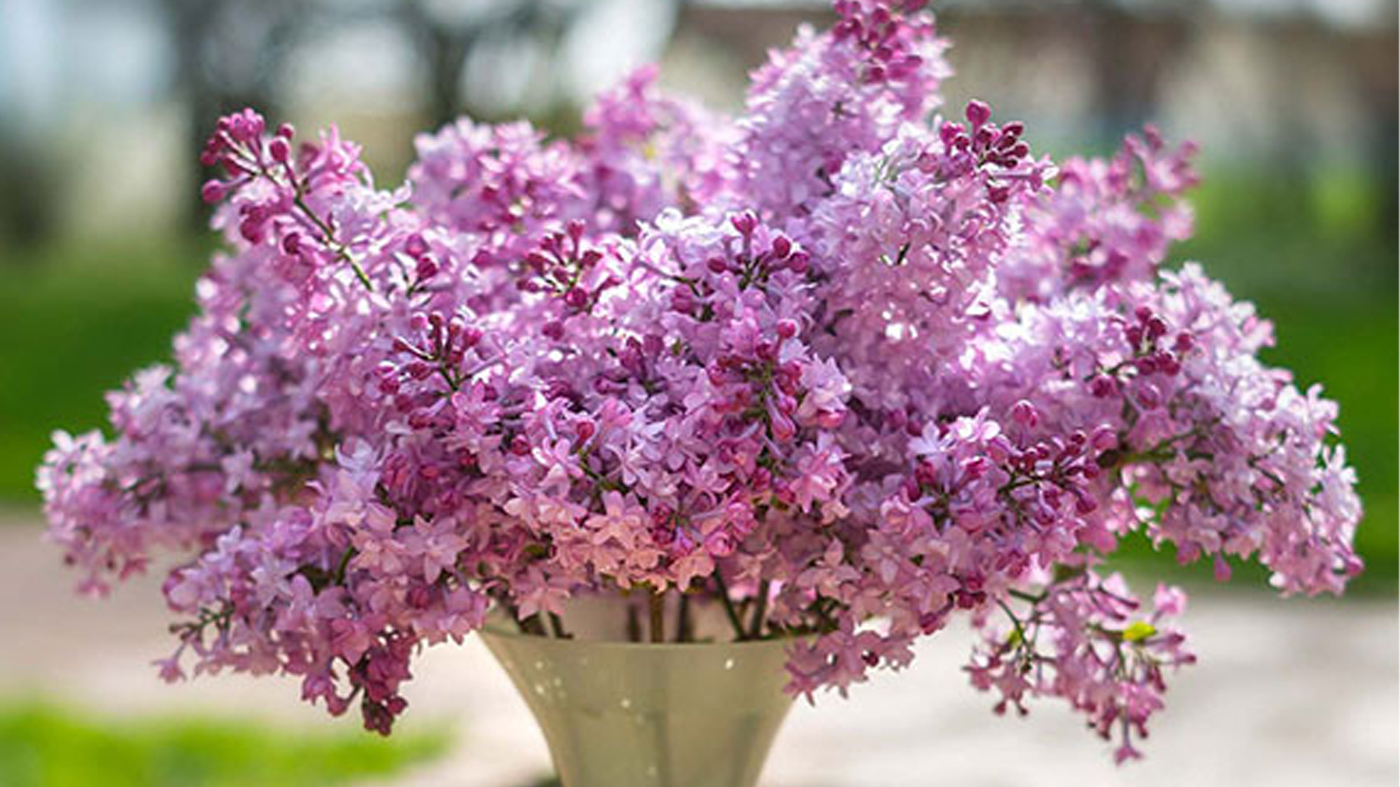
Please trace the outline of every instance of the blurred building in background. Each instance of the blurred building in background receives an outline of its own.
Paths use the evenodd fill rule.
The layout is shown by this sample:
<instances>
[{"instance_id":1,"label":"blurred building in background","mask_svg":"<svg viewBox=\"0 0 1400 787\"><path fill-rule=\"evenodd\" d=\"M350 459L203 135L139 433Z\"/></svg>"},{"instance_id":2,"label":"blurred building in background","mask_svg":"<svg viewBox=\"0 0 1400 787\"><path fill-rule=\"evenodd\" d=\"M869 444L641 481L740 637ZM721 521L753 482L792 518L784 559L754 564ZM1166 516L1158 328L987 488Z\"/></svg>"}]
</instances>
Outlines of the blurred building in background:
<instances>
[{"instance_id":1,"label":"blurred building in background","mask_svg":"<svg viewBox=\"0 0 1400 787\"><path fill-rule=\"evenodd\" d=\"M549 130L567 132L591 94L637 64L662 59L668 86L730 109L741 104L744 75L801 23L824 17L827 0L0 0L0 242L23 243L52 237L156 234L194 225L198 146L219 114L248 104L307 128L337 122L345 134L363 143L382 180L398 179L412 154L412 135L464 113L490 120L526 115ZM953 107L974 96L990 100L1000 116L1026 119L1039 147L1054 152L1107 149L1123 131L1154 121L1171 136L1202 141L1208 168L1266 168L1300 177L1341 169L1374 179L1379 225L1394 233L1397 71L1396 4L1390 0L948 0L935 3L942 30L956 42L950 56L958 74L945 88Z\"/></svg>"}]
</instances>

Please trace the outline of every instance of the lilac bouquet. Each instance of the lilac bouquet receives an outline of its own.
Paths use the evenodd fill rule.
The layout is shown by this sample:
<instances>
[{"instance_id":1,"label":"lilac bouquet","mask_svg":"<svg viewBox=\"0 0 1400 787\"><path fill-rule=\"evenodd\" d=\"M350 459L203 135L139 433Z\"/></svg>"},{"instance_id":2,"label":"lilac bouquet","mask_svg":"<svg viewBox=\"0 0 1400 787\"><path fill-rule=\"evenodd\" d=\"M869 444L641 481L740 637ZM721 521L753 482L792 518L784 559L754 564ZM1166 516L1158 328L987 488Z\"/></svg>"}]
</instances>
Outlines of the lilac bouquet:
<instances>
[{"instance_id":1,"label":"lilac bouquet","mask_svg":"<svg viewBox=\"0 0 1400 787\"><path fill-rule=\"evenodd\" d=\"M1351 546L1361 509L1333 424L1337 406L1256 357L1272 340L1270 325L1194 265L1163 269L1170 244L1190 234L1191 146L1169 147L1149 128L1109 159L1050 160L1032 154L1019 122L996 122L983 102L940 115L945 43L918 2L838 0L831 30L806 30L753 74L743 115L730 119L661 93L647 68L597 99L577 141L552 141L523 122L489 127L465 119L420 139L406 185L377 189L354 146L331 130L306 143L249 110L221 119L201 161L227 173L202 188L227 245L197 287L199 313L174 343L174 364L147 369L110 397L112 434L59 435L38 476L54 538L97 593L166 552L177 556L164 584L178 647L160 666L166 678L225 670L298 675L304 698L339 714L358 702L367 727L386 734L401 711L412 658L422 646L460 640L497 613L539 636L567 636L566 599L620 595L639 610L634 635L686 641L691 627L664 623L663 609L721 608L736 640L791 637L789 691L844 690L876 668L907 665L913 643L964 615L986 635L966 668L975 687L999 693L998 713L1044 695L1064 698L1128 759L1165 692L1164 670L1194 661L1176 624L1186 596L1164 585L1144 604L1104 562L1134 532L1229 577L1228 555L1259 560L1284 594L1338 592L1362 567Z\"/></svg>"}]
</instances>

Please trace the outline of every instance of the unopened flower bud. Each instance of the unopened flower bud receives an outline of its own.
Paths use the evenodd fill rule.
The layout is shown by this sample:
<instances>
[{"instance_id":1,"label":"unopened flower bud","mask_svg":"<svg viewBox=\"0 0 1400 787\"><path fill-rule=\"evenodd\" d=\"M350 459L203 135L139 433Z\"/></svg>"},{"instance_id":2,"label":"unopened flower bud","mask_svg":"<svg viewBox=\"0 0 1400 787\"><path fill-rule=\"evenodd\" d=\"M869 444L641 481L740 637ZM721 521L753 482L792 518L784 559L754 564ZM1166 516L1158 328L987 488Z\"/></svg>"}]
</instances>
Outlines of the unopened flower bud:
<instances>
[{"instance_id":1,"label":"unopened flower bud","mask_svg":"<svg viewBox=\"0 0 1400 787\"><path fill-rule=\"evenodd\" d=\"M965 115L974 130L976 130L989 120L991 115L991 107L986 103L975 99L968 102L966 108Z\"/></svg>"},{"instance_id":2,"label":"unopened flower bud","mask_svg":"<svg viewBox=\"0 0 1400 787\"><path fill-rule=\"evenodd\" d=\"M1103 374L1099 374L1092 379L1090 385L1090 390L1093 396L1097 398L1105 398L1110 397L1116 394L1118 390L1118 386L1116 381L1113 377Z\"/></svg>"},{"instance_id":3,"label":"unopened flower bud","mask_svg":"<svg viewBox=\"0 0 1400 787\"><path fill-rule=\"evenodd\" d=\"M201 189L201 197L206 204L214 204L222 201L227 194L228 190L228 185L224 182L216 179L212 179L205 182Z\"/></svg>"},{"instance_id":4,"label":"unopened flower bud","mask_svg":"<svg viewBox=\"0 0 1400 787\"><path fill-rule=\"evenodd\" d=\"M772 245L772 251L774 256L778 259L786 259L792 251L792 245L789 239L780 235L773 240Z\"/></svg>"},{"instance_id":5,"label":"unopened flower bud","mask_svg":"<svg viewBox=\"0 0 1400 787\"><path fill-rule=\"evenodd\" d=\"M1038 424L1039 418L1039 413L1033 404L1027 400L1022 399L1015 403L1011 410L1011 414L1016 423L1029 428L1033 428Z\"/></svg>"},{"instance_id":6,"label":"unopened flower bud","mask_svg":"<svg viewBox=\"0 0 1400 787\"><path fill-rule=\"evenodd\" d=\"M751 211L745 211L745 212L732 216L730 220L732 226L743 236L747 237L753 233L757 226L758 222L757 216Z\"/></svg>"},{"instance_id":7,"label":"unopened flower bud","mask_svg":"<svg viewBox=\"0 0 1400 787\"><path fill-rule=\"evenodd\" d=\"M286 164L290 158L290 147L286 139L279 137L274 137L268 144L268 152L270 157L276 162L280 164Z\"/></svg>"}]
</instances>

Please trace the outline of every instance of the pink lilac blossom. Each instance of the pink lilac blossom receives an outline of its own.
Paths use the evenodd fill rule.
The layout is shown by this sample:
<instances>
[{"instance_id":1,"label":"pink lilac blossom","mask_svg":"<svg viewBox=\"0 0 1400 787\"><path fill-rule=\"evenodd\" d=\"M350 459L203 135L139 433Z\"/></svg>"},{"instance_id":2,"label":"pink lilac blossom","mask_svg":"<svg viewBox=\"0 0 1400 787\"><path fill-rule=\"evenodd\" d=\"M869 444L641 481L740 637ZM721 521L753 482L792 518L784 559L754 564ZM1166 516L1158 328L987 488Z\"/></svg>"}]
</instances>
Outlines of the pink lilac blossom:
<instances>
[{"instance_id":1,"label":"pink lilac blossom","mask_svg":"<svg viewBox=\"0 0 1400 787\"><path fill-rule=\"evenodd\" d=\"M907 665L915 642L966 616L987 635L968 668L975 686L1001 694L998 710L1061 697L1131 759L1162 701L1166 670L1194 661L1174 623L1185 596L1160 587L1149 613L1103 565L1134 534L1228 576L1228 557L1259 559L1284 594L1340 593L1362 567L1351 546L1361 509L1335 428L1336 405L1259 360L1272 328L1194 265L1163 269L1170 245L1191 231L1182 192L1194 182L1189 145L1170 149L1151 129L1110 159L1055 162L1032 153L1022 126L973 101L951 120L937 115L945 44L918 3L839 0L832 30L806 30L754 74L745 113L730 119L657 91L655 70L637 71L588 110L580 140L549 140L526 124L482 125L465 119L421 139L406 185L384 191L334 128L307 142L249 110L221 119L202 160L225 173L202 188L226 245L197 287L199 313L175 340L174 363L140 372L111 397L111 434L59 435L38 474L54 538L91 592L176 555L163 592L176 621L176 652L157 663L166 679L227 670L299 676L304 698L339 715L357 704L367 727L386 734L407 705L403 690L420 647L461 639L497 614L531 634L568 636L569 599L603 595L652 613L651 637L689 638L687 625L656 626L668 598L722 610L737 639L790 637L791 692L845 691L877 668Z\"/></svg>"}]
</instances>

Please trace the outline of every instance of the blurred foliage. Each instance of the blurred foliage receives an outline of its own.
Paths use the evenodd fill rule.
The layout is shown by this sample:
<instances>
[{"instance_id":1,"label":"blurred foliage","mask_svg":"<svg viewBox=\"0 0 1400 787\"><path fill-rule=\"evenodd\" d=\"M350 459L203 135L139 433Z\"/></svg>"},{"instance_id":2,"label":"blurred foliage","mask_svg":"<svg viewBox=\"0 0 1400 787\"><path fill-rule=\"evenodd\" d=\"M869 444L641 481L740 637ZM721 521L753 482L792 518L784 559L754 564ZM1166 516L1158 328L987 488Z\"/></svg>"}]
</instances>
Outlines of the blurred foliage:
<instances>
[{"instance_id":1,"label":"blurred foliage","mask_svg":"<svg viewBox=\"0 0 1400 787\"><path fill-rule=\"evenodd\" d=\"M1395 217L1383 206L1393 204L1385 184L1361 172L1339 171L1306 177L1300 173L1216 171L1191 197L1197 208L1197 237L1177 248L1176 261L1198 259L1238 297L1253 300L1263 315L1275 321L1278 346L1265 354L1268 362L1293 369L1301 386L1325 380L1327 394L1341 403L1340 421L1350 460L1357 467L1367 514L1357 540L1370 568L1354 587L1359 591L1394 592L1400 531L1397 525L1397 342ZM104 424L103 391L119 385L136 367L169 357L170 338L192 311L192 286L211 247L208 241L132 244L118 248L64 247L40 249L33 260L8 260L0 253L0 362L0 502L34 505L33 473L55 428L82 431ZM1193 582L1211 576L1209 561L1175 572L1170 557L1154 554L1144 539L1125 548L1129 568L1148 560L1152 570ZM1263 580L1267 572L1247 567L1240 576Z\"/></svg>"},{"instance_id":2,"label":"blurred foliage","mask_svg":"<svg viewBox=\"0 0 1400 787\"><path fill-rule=\"evenodd\" d=\"M25 252L23 259L0 259L0 330L6 338L0 344L0 500L29 502L38 500L33 488L34 467L47 447L51 430L61 428L80 433L105 424L106 406L101 393L120 385L135 368L170 356L171 336L185 324L193 308L193 286L210 248L196 244L154 243L111 247L47 247Z\"/></svg>"},{"instance_id":3,"label":"blurred foliage","mask_svg":"<svg viewBox=\"0 0 1400 787\"><path fill-rule=\"evenodd\" d=\"M438 757L446 751L449 737L443 732L398 733L390 740L358 731L333 734L292 733L252 722L175 718L133 721L95 720L89 713L74 714L44 703L26 702L0 708L0 784L9 787L328 787L399 772L411 765Z\"/></svg>"}]
</instances>

